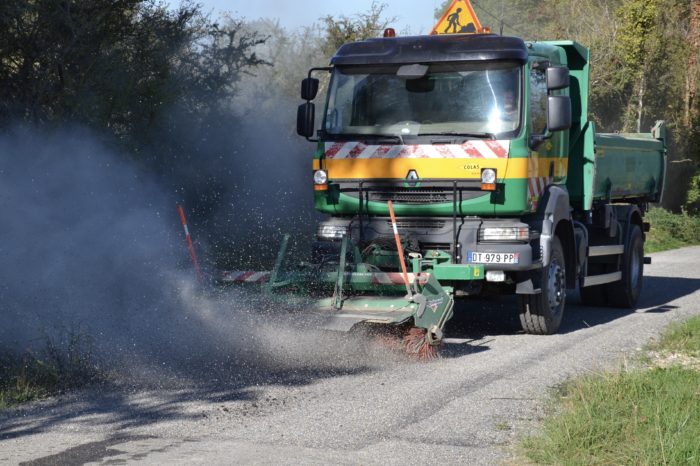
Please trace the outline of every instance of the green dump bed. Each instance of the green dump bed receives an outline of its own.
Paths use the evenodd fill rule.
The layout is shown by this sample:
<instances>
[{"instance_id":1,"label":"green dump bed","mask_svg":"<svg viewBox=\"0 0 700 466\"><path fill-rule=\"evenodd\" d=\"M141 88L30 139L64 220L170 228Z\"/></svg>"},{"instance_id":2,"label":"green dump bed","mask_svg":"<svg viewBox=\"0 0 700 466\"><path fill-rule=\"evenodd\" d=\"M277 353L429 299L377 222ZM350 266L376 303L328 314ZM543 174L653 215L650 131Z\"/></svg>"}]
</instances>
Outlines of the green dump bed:
<instances>
[{"instance_id":1,"label":"green dump bed","mask_svg":"<svg viewBox=\"0 0 700 466\"><path fill-rule=\"evenodd\" d=\"M615 201L638 200L656 202L660 200L665 172L665 137L663 125L657 125L651 133L615 134L595 134L595 162L594 199Z\"/></svg>"}]
</instances>

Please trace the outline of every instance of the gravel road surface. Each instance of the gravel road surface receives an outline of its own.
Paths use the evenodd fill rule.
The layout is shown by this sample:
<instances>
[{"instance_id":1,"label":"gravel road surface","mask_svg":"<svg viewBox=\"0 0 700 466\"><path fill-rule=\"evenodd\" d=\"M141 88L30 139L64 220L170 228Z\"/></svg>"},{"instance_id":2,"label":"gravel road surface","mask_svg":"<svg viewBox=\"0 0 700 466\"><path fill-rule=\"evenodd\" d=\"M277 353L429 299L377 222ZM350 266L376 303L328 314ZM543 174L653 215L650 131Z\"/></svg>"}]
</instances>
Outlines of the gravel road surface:
<instances>
[{"instance_id":1,"label":"gravel road surface","mask_svg":"<svg viewBox=\"0 0 700 466\"><path fill-rule=\"evenodd\" d=\"M338 336L337 348L326 340L306 365L284 364L277 368L272 363L221 379L205 367L184 381L154 380L149 383L116 383L50 399L0 415L0 464L241 464L418 464L422 463L473 464L500 464L509 460L514 442L525 432L535 429L549 390L574 375L620 365L671 322L700 312L700 247L653 254L653 264L645 268L645 285L638 311L584 307L570 296L561 332L553 336L533 336L519 333L513 300L503 298L470 303L451 324L448 337L466 339L466 343L446 345L442 360L416 364L380 350L355 351L348 347L367 345L367 339L358 335ZM285 339L278 340L283 352ZM274 338L265 343L275 345Z\"/></svg>"}]
</instances>

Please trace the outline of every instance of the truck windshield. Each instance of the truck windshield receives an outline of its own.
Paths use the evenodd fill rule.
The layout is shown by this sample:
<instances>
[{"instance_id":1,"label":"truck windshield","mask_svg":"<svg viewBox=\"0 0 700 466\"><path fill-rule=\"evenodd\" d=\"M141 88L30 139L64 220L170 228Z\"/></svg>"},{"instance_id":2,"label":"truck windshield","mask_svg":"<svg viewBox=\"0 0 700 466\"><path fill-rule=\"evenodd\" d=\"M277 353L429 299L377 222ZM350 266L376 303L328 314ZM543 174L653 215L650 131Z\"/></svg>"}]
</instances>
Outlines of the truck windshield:
<instances>
[{"instance_id":1,"label":"truck windshield","mask_svg":"<svg viewBox=\"0 0 700 466\"><path fill-rule=\"evenodd\" d=\"M457 136L490 138L494 137L505 138L514 137L520 128L521 116L521 66L512 62L497 62L485 63L463 62L430 64L427 72L423 77L411 79L397 76L400 65L345 66L335 68L330 86L327 110L323 125L325 136L329 139L358 136L407 138L413 136Z\"/></svg>"}]
</instances>

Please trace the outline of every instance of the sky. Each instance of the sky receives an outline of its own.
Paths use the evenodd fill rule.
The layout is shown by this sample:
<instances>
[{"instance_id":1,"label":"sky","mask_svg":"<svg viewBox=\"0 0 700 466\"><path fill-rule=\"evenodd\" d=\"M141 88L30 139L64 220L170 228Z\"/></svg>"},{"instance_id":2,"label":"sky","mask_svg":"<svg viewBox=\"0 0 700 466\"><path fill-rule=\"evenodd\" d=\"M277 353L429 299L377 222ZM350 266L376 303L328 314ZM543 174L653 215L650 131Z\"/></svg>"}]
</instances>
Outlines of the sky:
<instances>
[{"instance_id":1,"label":"sky","mask_svg":"<svg viewBox=\"0 0 700 466\"><path fill-rule=\"evenodd\" d=\"M295 29L302 26L307 26L320 18L329 14L350 16L356 13L368 11L373 0L327 0L277 1L253 0L244 1L236 0L196 0L202 5L205 12L212 12L214 17L223 12L233 13L235 17L242 17L249 20L264 18L278 19L281 25L288 29ZM407 27L412 34L428 33L434 25L434 10L441 2L437 0L403 0L399 1L381 0L378 3L384 3L388 5L385 11L385 17L396 17L397 21L391 25L399 32L404 31ZM178 0L169 0L170 4L179 4Z\"/></svg>"}]
</instances>

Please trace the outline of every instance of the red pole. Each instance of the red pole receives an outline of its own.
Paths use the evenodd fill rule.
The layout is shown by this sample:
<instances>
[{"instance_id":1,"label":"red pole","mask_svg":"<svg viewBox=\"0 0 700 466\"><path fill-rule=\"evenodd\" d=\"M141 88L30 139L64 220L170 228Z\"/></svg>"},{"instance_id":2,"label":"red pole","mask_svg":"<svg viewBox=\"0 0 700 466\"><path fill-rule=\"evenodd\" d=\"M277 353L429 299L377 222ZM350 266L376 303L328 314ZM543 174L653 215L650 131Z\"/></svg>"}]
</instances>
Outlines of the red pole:
<instances>
[{"instance_id":1,"label":"red pole","mask_svg":"<svg viewBox=\"0 0 700 466\"><path fill-rule=\"evenodd\" d=\"M196 256L192 241L187 224L185 215L182 206L178 205L179 214L183 228L185 233L185 237L190 255L195 269L195 274L198 281L201 282L203 281L203 276Z\"/></svg>"},{"instance_id":2,"label":"red pole","mask_svg":"<svg viewBox=\"0 0 700 466\"><path fill-rule=\"evenodd\" d=\"M397 247L397 251L399 256L402 274L404 280L408 295L410 296L412 295L409 283L409 280L407 272L407 268L405 263L404 254L396 222L392 201L390 199L388 202L388 207L390 214L392 226Z\"/></svg>"}]
</instances>

